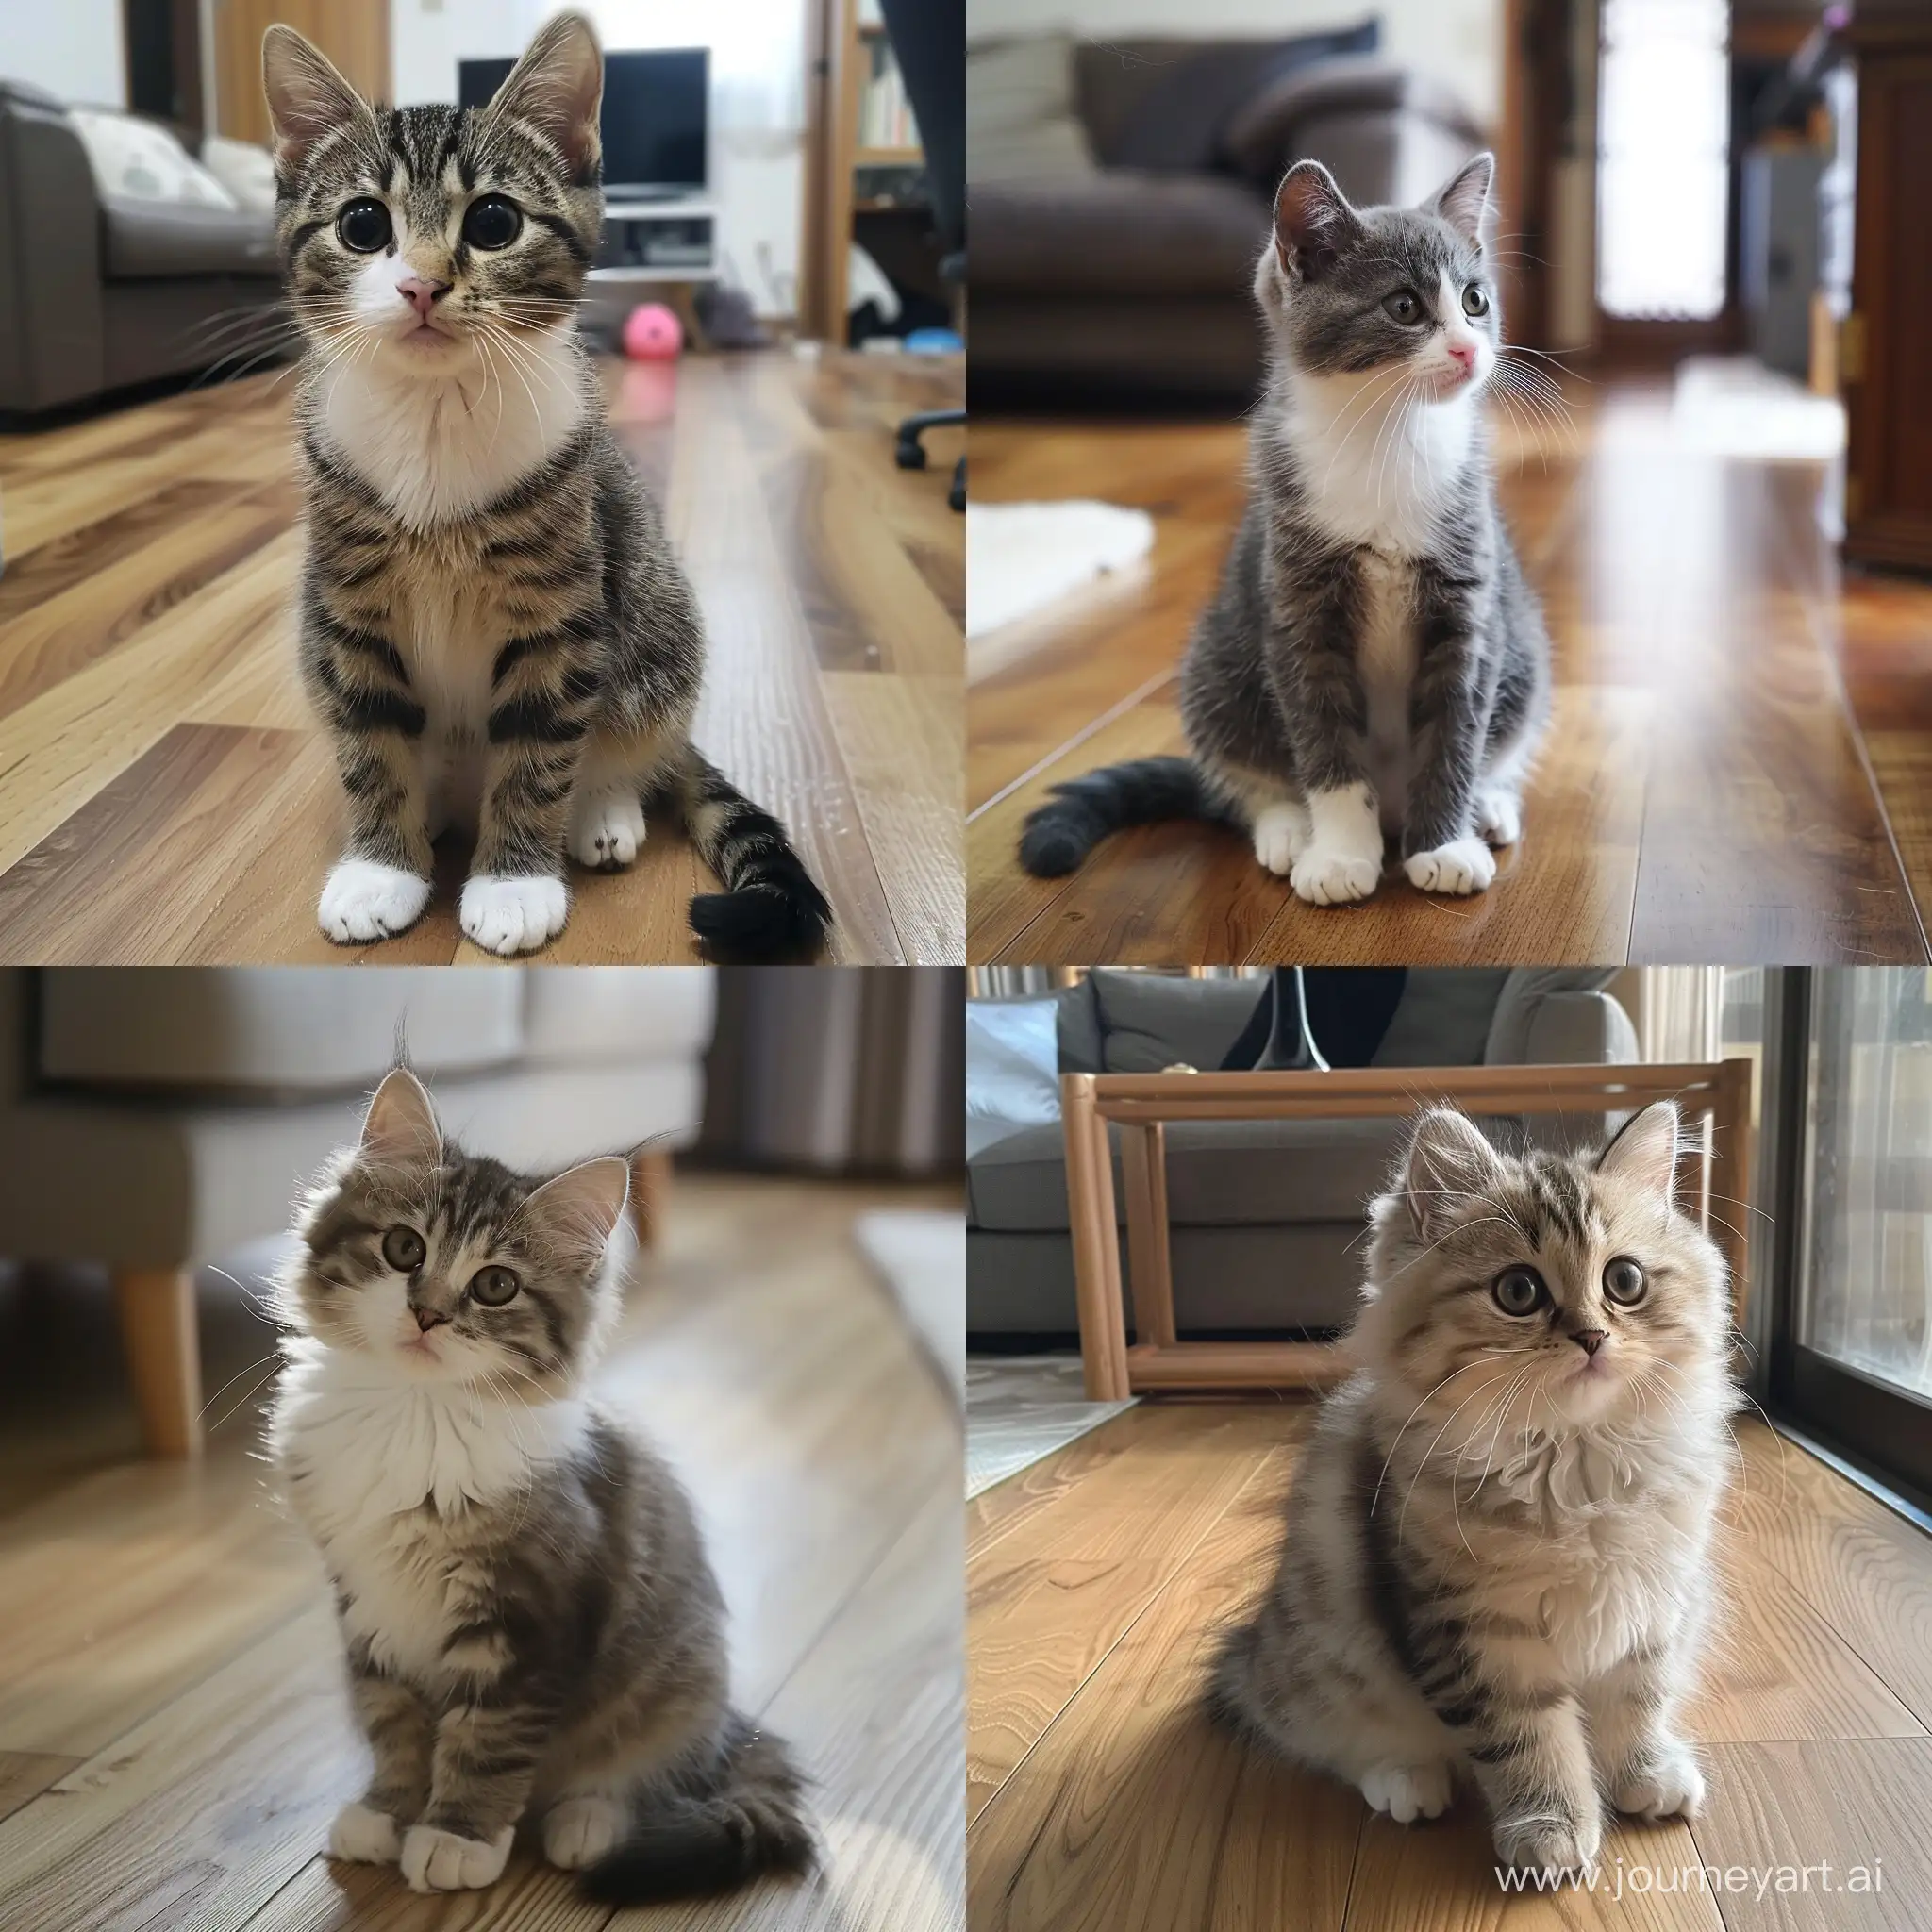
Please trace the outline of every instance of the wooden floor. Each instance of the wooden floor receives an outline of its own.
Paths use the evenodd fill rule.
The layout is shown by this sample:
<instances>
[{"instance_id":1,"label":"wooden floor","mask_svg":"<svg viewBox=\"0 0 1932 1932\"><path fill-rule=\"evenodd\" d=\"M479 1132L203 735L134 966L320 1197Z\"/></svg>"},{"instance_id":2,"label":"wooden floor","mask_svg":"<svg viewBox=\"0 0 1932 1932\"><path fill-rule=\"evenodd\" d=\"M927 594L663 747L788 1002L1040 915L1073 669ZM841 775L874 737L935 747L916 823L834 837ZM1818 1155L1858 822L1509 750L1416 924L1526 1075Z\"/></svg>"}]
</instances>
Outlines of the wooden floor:
<instances>
[{"instance_id":1,"label":"wooden floor","mask_svg":"<svg viewBox=\"0 0 1932 1932\"><path fill-rule=\"evenodd\" d=\"M1281 1926L1300 1932L1491 1932L1499 1926L1752 1932L1917 1932L1928 1923L1932 1865L1932 1541L1757 1422L1741 1424L1721 1570L1729 1621L1688 1724L1710 1772L1710 1807L1694 1824L1621 1824L1606 1838L1601 1892L1507 1899L1496 1887L1487 1826L1466 1795L1441 1823L1407 1828L1372 1814L1353 1790L1253 1755L1203 1723L1195 1705L1214 1631L1241 1612L1268 1576L1284 1498L1311 1406L1142 1404L969 1505L969 1920L974 1932L1201 1932ZM1877 1866L1881 1890L1865 1896L1811 1894L1636 1896L1630 1868L1710 1866L1792 1867L1830 1860L1841 1885L1850 1865Z\"/></svg>"},{"instance_id":2,"label":"wooden floor","mask_svg":"<svg viewBox=\"0 0 1932 1932\"><path fill-rule=\"evenodd\" d=\"M330 1864L318 1854L336 1806L359 1790L367 1761L352 1730L327 1592L317 1557L267 1499L247 1398L267 1338L238 1294L202 1297L209 1388L242 1371L209 1411L236 1407L199 1471L128 1459L133 1424L118 1390L106 1289L74 1282L53 1302L0 1282L0 1924L9 1932L217 1926L226 1932L959 1932L963 1884L960 1441L954 1405L850 1241L853 1215L876 1205L958 1206L957 1191L679 1177L670 1195L664 1243L641 1273L601 1386L654 1433L695 1494L731 1614L736 1698L798 1749L830 1857L826 1872L804 1885L767 1882L728 1903L611 1915L521 1848L496 1888L438 1900L410 1894L389 1871Z\"/></svg>"},{"instance_id":3,"label":"wooden floor","mask_svg":"<svg viewBox=\"0 0 1932 1932\"><path fill-rule=\"evenodd\" d=\"M1158 528L1151 566L1070 618L1005 640L968 691L969 956L974 962L1686 963L1924 961L1932 878L1932 586L1904 578L1844 579L1815 518L1822 465L1724 458L1672 445L1667 395L1653 387L1572 384L1573 415L1562 432L1533 441L1508 423L1498 427L1503 496L1528 574L1543 597L1556 646L1557 712L1525 809L1525 835L1485 896L1461 901L1417 894L1392 867L1374 899L1344 909L1305 907L1231 835L1183 824L1116 836L1070 880L1029 880L1013 858L1020 823L1053 782L1118 758L1182 750L1173 672L1241 513L1241 425L974 424L973 491L982 501L1094 495L1149 509Z\"/></svg>"},{"instance_id":4,"label":"wooden floor","mask_svg":"<svg viewBox=\"0 0 1932 1932\"><path fill-rule=\"evenodd\" d=\"M434 907L409 934L367 949L334 949L316 927L314 900L340 844L338 788L293 674L291 601L299 544L288 416L291 381L262 375L0 442L0 960L33 964L482 961L455 919L461 855L448 855ZM903 475L892 465L893 425L906 412L960 400L961 364L829 354L815 364L780 353L606 367L613 424L660 500L707 615L711 660L697 738L745 791L782 815L835 906L838 959L884 963L962 959L959 705L964 522L944 502L960 431L935 434L930 471ZM615 878L573 872L573 918L543 958L560 962L675 961L692 958L685 906L706 883L689 844L656 826L634 871Z\"/></svg>"}]
</instances>

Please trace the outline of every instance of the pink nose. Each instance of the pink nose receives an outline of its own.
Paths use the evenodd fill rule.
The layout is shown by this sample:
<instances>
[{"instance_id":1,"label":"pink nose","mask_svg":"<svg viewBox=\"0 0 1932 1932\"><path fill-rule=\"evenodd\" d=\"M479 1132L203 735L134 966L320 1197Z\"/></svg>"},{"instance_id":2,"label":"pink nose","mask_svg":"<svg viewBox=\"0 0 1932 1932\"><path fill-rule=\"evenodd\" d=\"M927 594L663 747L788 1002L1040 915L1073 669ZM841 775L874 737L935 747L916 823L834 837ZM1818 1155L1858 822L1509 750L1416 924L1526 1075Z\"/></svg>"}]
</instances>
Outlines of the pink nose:
<instances>
[{"instance_id":1,"label":"pink nose","mask_svg":"<svg viewBox=\"0 0 1932 1932\"><path fill-rule=\"evenodd\" d=\"M452 284L430 281L411 275L402 278L397 284L398 291L421 318L427 319L436 301L448 291Z\"/></svg>"},{"instance_id":2,"label":"pink nose","mask_svg":"<svg viewBox=\"0 0 1932 1932\"><path fill-rule=\"evenodd\" d=\"M1475 344L1448 344L1448 352L1466 375L1473 370L1476 356Z\"/></svg>"}]
</instances>

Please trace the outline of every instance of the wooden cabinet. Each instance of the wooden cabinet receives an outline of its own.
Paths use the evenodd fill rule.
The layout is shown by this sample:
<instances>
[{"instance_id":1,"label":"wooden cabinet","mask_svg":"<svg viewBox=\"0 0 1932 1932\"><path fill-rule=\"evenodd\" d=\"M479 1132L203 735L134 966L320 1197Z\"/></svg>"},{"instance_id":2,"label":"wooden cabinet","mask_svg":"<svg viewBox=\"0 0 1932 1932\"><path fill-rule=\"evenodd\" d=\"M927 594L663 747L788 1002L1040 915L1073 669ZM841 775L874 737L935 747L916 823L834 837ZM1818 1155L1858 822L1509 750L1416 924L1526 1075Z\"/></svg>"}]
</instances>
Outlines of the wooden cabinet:
<instances>
[{"instance_id":1,"label":"wooden cabinet","mask_svg":"<svg viewBox=\"0 0 1932 1932\"><path fill-rule=\"evenodd\" d=\"M1842 326L1840 346L1840 374L1849 417L1844 555L1861 562L1932 570L1932 13L1883 14L1855 22L1847 32L1858 58L1858 122L1852 313Z\"/></svg>"}]
</instances>

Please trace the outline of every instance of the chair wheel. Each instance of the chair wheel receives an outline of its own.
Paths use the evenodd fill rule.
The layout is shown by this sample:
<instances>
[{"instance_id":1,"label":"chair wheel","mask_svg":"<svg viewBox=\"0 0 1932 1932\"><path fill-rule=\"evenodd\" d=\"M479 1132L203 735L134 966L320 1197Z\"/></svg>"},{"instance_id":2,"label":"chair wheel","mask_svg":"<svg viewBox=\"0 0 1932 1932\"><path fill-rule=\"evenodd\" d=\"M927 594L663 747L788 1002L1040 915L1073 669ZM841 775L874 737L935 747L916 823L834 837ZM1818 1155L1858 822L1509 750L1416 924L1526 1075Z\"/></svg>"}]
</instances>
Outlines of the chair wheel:
<instances>
[{"instance_id":1,"label":"chair wheel","mask_svg":"<svg viewBox=\"0 0 1932 1932\"><path fill-rule=\"evenodd\" d=\"M927 465L926 452L917 439L908 439L900 440L895 448L895 458L898 467L903 470L924 470Z\"/></svg>"}]
</instances>

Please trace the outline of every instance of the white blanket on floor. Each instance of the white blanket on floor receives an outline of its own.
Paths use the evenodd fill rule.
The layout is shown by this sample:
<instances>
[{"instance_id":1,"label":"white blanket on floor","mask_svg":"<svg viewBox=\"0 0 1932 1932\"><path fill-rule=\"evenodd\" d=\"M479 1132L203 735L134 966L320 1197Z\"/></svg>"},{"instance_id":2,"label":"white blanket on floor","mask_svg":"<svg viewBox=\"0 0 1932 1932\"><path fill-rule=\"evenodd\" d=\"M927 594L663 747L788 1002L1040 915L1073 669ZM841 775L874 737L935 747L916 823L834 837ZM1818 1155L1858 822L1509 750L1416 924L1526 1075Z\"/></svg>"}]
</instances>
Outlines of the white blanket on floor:
<instances>
[{"instance_id":1,"label":"white blanket on floor","mask_svg":"<svg viewBox=\"0 0 1932 1932\"><path fill-rule=\"evenodd\" d=\"M1107 575L1124 570L1141 559L1153 545L1154 523L1145 511L1091 501L969 504L967 511L967 636L977 637L1041 610Z\"/></svg>"},{"instance_id":2,"label":"white blanket on floor","mask_svg":"<svg viewBox=\"0 0 1932 1932\"><path fill-rule=\"evenodd\" d=\"M906 1320L963 1409L965 1357L965 1230L963 1214L915 1210L879 1210L860 1216L856 1228L859 1245L882 1276L891 1284Z\"/></svg>"}]
</instances>

